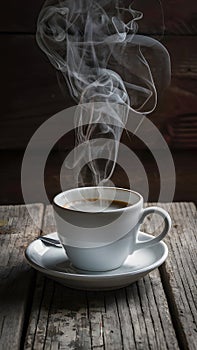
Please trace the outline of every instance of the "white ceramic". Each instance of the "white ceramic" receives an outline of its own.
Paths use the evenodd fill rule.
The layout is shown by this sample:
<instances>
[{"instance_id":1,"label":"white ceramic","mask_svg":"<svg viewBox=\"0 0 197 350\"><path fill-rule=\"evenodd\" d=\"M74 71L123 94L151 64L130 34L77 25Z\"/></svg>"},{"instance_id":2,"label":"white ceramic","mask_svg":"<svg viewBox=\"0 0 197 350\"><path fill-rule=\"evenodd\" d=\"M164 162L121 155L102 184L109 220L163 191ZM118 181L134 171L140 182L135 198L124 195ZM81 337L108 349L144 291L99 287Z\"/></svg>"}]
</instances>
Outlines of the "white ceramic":
<instances>
[{"instance_id":1,"label":"white ceramic","mask_svg":"<svg viewBox=\"0 0 197 350\"><path fill-rule=\"evenodd\" d=\"M114 270L103 272L93 272L83 271L75 268L69 260L63 248L57 248L53 246L45 245L41 240L37 239L28 246L25 253L26 258L29 264L39 271L40 271L63 285L73 288L88 290L109 290L124 287L134 282L162 264L168 256L168 248L164 242L160 242L151 247L141 249L130 255L128 257L120 268ZM139 232L139 239L142 243L152 238L152 236L141 232ZM57 233L51 233L53 234L46 235L46 237L57 239Z\"/></svg>"},{"instance_id":2,"label":"white ceramic","mask_svg":"<svg viewBox=\"0 0 197 350\"><path fill-rule=\"evenodd\" d=\"M153 246L163 239L170 229L171 221L169 214L161 208L157 207L149 207L143 210L143 198L139 193L126 189L111 187L85 187L69 190L61 193L54 198L54 211L59 239L65 249L66 253L75 267L85 270L98 271L105 271L114 269L120 267L128 256L138 249ZM68 203L83 199L94 199L99 197L105 200L116 200L128 203L128 206L117 209L111 209L98 211L85 211L63 207ZM164 220L164 229L158 236L144 242L138 242L138 232L141 224L145 217L151 213L158 213Z\"/></svg>"}]
</instances>

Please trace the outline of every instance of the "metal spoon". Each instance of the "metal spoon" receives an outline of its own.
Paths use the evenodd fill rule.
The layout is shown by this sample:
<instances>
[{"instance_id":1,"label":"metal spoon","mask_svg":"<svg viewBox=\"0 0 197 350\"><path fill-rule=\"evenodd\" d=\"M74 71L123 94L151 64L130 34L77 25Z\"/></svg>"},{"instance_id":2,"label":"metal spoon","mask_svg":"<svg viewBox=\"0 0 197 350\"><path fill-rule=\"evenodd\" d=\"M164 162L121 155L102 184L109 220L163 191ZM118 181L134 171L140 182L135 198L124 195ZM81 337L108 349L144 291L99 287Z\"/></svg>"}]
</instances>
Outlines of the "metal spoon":
<instances>
[{"instance_id":1,"label":"metal spoon","mask_svg":"<svg viewBox=\"0 0 197 350\"><path fill-rule=\"evenodd\" d=\"M39 239L44 243L47 245L49 245L54 246L58 248L62 248L62 246L60 242L58 242L60 241L55 239L42 236L41 236L37 238Z\"/></svg>"}]
</instances>

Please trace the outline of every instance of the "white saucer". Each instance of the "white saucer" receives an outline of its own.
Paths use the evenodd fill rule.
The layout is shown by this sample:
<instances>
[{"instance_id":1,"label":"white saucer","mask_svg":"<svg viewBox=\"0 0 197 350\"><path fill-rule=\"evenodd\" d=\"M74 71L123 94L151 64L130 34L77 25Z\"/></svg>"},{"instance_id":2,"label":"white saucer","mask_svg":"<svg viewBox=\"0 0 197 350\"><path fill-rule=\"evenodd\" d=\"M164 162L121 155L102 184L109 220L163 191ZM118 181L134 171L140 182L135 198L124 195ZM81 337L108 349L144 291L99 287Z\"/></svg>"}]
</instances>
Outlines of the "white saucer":
<instances>
[{"instance_id":1,"label":"white saucer","mask_svg":"<svg viewBox=\"0 0 197 350\"><path fill-rule=\"evenodd\" d=\"M28 263L36 269L44 273L49 277L68 287L87 290L109 290L124 287L134 282L162 264L168 256L168 249L165 243L162 241L151 247L139 250L128 256L123 265L117 269L105 272L90 272L77 269L71 264L63 248L57 248L53 246L45 245L41 240L37 239L30 244L25 251L25 255ZM153 237L140 231L138 240L145 241ZM57 233L52 233L45 236L48 237L57 239Z\"/></svg>"}]
</instances>

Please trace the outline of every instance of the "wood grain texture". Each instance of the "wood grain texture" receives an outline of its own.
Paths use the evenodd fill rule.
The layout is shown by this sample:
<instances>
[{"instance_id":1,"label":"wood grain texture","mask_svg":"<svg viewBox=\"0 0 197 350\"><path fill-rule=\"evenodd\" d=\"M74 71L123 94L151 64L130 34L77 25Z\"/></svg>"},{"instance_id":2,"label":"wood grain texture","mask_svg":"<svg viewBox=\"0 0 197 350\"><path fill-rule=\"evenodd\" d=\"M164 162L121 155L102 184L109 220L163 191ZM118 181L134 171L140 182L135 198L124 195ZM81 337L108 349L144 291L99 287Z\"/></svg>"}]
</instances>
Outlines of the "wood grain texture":
<instances>
[{"instance_id":1,"label":"wood grain texture","mask_svg":"<svg viewBox=\"0 0 197 350\"><path fill-rule=\"evenodd\" d=\"M169 207L169 212L173 220L173 225L170 233L165 240L169 248L169 257L166 261L166 264L162 266L161 273L165 287L171 312L173 316L174 322L179 333L180 341L185 349L195 350L197 341L197 280L196 282L197 270L196 247L197 246L196 227L196 206L192 203L175 203Z\"/></svg>"},{"instance_id":2,"label":"wood grain texture","mask_svg":"<svg viewBox=\"0 0 197 350\"><path fill-rule=\"evenodd\" d=\"M146 1L142 0L137 0L132 2L132 7L143 12L145 16L139 25L139 31L144 33L163 33L165 28L166 33L175 34L197 34L197 6L195 1L191 0L186 1L182 0L176 1L166 0L162 2L162 9L159 1L153 0ZM12 0L12 2L5 2L1 8L0 17L0 32L15 32L32 33L36 31L36 24L39 12L44 2L43 0L38 0L35 2L21 0L20 3L16 0ZM163 27L162 10L163 9L165 27ZM122 3L129 4L126 0Z\"/></svg>"},{"instance_id":3,"label":"wood grain texture","mask_svg":"<svg viewBox=\"0 0 197 350\"><path fill-rule=\"evenodd\" d=\"M165 238L165 242L167 243L169 250L169 255L165 263L160 267L161 276L165 292L167 296L168 302L172 317L173 323L176 329L176 333L182 348L187 349L195 350L196 348L197 334L196 336L197 328L197 289L196 278L197 272L196 245L197 247L196 226L196 206L192 203L183 203L162 204L158 203L157 204L168 211L172 219L172 228L170 232ZM157 228L159 224L159 219L156 215L151 225L150 220L146 221L143 229L151 233L150 228L155 224Z\"/></svg>"},{"instance_id":4,"label":"wood grain texture","mask_svg":"<svg viewBox=\"0 0 197 350\"><path fill-rule=\"evenodd\" d=\"M49 309L51 304L54 291L54 282L46 279L44 275L38 272L36 278L35 292L31 309L31 312L25 342L25 350L32 349L39 349L43 348L43 344L45 343L49 313ZM44 213L42 231L42 235L50 233L55 231L55 223L53 213L50 206L46 206ZM47 290L47 295L44 294ZM42 309L40 308L42 304Z\"/></svg>"},{"instance_id":5,"label":"wood grain texture","mask_svg":"<svg viewBox=\"0 0 197 350\"><path fill-rule=\"evenodd\" d=\"M104 293L100 292L89 292L88 295L87 301L90 324L91 340L92 349L97 349L104 350L105 343L104 336L104 321L103 316L105 313L106 308L105 306L105 302Z\"/></svg>"},{"instance_id":6,"label":"wood grain texture","mask_svg":"<svg viewBox=\"0 0 197 350\"><path fill-rule=\"evenodd\" d=\"M36 205L20 206L4 206L0 208L0 244L1 248L0 263L0 347L2 350L7 349L20 349L22 333L30 295L33 287L33 272L24 260L24 250L30 242L38 236L40 231L39 226L40 228L42 222L43 208L43 204L34 204ZM34 219L34 221L31 219L28 212L30 212Z\"/></svg>"},{"instance_id":7,"label":"wood grain texture","mask_svg":"<svg viewBox=\"0 0 197 350\"><path fill-rule=\"evenodd\" d=\"M88 316L88 309L86 297L86 293L81 291L79 292L62 286L44 277L42 274L38 273L37 276L35 292L25 343L25 349L33 349L37 350L45 348L48 349L91 349L90 324ZM55 223L52 208L51 206L47 206L45 212L42 232L46 234L55 230Z\"/></svg>"},{"instance_id":8,"label":"wood grain texture","mask_svg":"<svg viewBox=\"0 0 197 350\"><path fill-rule=\"evenodd\" d=\"M71 98L66 87L63 94L58 84L55 70L38 48L34 36L18 35L1 35L1 43L2 53L1 58L2 66L5 67L2 76L2 99L0 117L0 128L1 132L0 145L0 149L24 149L31 137L39 126L46 120L57 112L75 104ZM160 100L157 108L150 118L163 133L168 120L181 114L197 114L196 93L197 69L197 36L168 36L163 39L164 44L170 53L172 64L172 81L164 96ZM73 143L73 134L66 138L68 149Z\"/></svg>"},{"instance_id":9,"label":"wood grain texture","mask_svg":"<svg viewBox=\"0 0 197 350\"><path fill-rule=\"evenodd\" d=\"M108 349L115 350L124 349L128 350L133 349L179 349L176 338L164 292L161 283L158 271L152 273L140 281L124 289L113 292L86 292L69 289L47 279L44 280L40 275L37 281L36 290L31 316L30 314L30 326L26 338L25 349L36 349L50 348L55 345L57 349ZM40 288L42 284L42 295Z\"/></svg>"},{"instance_id":10,"label":"wood grain texture","mask_svg":"<svg viewBox=\"0 0 197 350\"><path fill-rule=\"evenodd\" d=\"M137 349L144 349L148 348L153 349L179 349L175 335L174 330L169 312L168 306L165 295L161 286L160 276L158 270L155 270L143 279L138 281L137 286L134 285L127 288L128 297L131 316L131 321L134 331L134 337ZM134 321L137 320L137 323Z\"/></svg>"}]
</instances>

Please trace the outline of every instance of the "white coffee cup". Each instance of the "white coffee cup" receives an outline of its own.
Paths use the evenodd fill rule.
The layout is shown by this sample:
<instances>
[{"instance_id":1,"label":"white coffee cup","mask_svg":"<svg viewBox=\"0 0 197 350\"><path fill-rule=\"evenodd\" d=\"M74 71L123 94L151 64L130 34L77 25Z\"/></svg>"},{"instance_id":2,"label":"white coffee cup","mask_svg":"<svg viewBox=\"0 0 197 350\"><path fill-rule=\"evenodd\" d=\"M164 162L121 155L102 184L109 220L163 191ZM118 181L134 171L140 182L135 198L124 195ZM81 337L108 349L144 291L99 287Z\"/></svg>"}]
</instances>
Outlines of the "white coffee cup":
<instances>
[{"instance_id":1,"label":"white coffee cup","mask_svg":"<svg viewBox=\"0 0 197 350\"><path fill-rule=\"evenodd\" d=\"M143 197L138 193L127 189L111 187L84 187L72 189L61 193L54 198L53 205L59 240L63 246L70 260L74 266L80 269L92 271L106 271L120 267L128 256L138 249L152 246L159 242L169 232L171 225L171 220L169 215L164 209L157 207L153 207L143 208ZM164 220L164 228L159 235L145 242L138 241L138 234L140 226L146 216L152 213L159 214Z\"/></svg>"}]
</instances>

